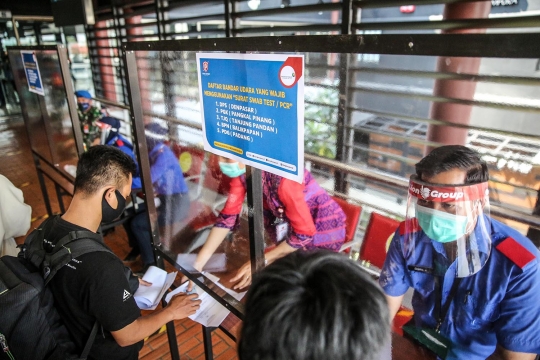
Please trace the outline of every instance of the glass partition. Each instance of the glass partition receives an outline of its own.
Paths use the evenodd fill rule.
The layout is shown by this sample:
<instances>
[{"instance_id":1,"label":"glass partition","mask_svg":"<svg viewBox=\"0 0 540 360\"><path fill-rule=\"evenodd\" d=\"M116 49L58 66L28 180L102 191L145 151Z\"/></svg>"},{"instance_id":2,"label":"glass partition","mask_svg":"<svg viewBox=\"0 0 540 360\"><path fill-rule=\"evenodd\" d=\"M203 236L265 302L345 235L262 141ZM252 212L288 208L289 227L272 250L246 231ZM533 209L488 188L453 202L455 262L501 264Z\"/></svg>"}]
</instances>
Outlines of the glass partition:
<instances>
[{"instance_id":1,"label":"glass partition","mask_svg":"<svg viewBox=\"0 0 540 360\"><path fill-rule=\"evenodd\" d=\"M345 242L361 242L371 213L380 213L399 222L404 218L408 178L429 147L451 142L464 144L479 151L487 162L491 173L492 214L524 232L528 225L510 222L509 212L528 214L534 206L538 187L538 171L540 144L534 125L540 112L537 99L539 79L533 70L536 60L495 54L480 59L472 46L448 57L430 45L437 35L419 35L412 40L397 39L390 52L399 52L400 46L405 46L402 54L387 54L373 50L384 42L375 35L345 37L295 37L244 39L209 39L131 44L126 45L130 91L143 177L153 227L155 244L165 258L197 276L203 271L202 284L226 305L241 311L241 307L231 294L220 296L236 285L230 279L245 272L250 260L262 261L252 253L254 247L248 224L250 208L246 199L248 180L229 177L222 173L219 162L227 161L203 150L201 107L198 90L196 51L283 54L302 54L305 61L304 79L306 172L304 182L305 196L282 198L279 192L288 186L286 180L262 173L262 190L253 201L264 206L263 246L268 260L273 247L284 242L295 248L321 247L339 251L338 241L325 243L315 238L297 236L307 233L301 226L312 222L318 227L318 207L334 203L330 196L347 198L348 202L340 203L346 214L341 218L337 207L334 221L346 228ZM159 183L155 167L158 152L171 153L171 168L165 181ZM360 222L352 224L346 220L350 214L347 204L360 204L363 209ZM284 201L295 199L307 212L290 213ZM308 193L312 190L321 195L315 202ZM282 217L289 227L277 230ZM188 196L176 196L182 190L184 182ZM504 120L509 118L519 119L519 123ZM424 46L416 53L418 42ZM299 225L299 213L305 223Z\"/></svg>"},{"instance_id":2,"label":"glass partition","mask_svg":"<svg viewBox=\"0 0 540 360\"><path fill-rule=\"evenodd\" d=\"M29 89L20 48L9 48L9 54L15 80L21 99L21 104L32 151L42 159L50 164L67 177L73 178L76 164L78 160L78 148L75 133L81 130L74 127L68 104L67 92L62 73L59 51L57 47L42 48L25 48L24 51L34 51L36 61L41 77L44 95L33 93ZM77 125L79 120L75 119Z\"/></svg>"}]
</instances>

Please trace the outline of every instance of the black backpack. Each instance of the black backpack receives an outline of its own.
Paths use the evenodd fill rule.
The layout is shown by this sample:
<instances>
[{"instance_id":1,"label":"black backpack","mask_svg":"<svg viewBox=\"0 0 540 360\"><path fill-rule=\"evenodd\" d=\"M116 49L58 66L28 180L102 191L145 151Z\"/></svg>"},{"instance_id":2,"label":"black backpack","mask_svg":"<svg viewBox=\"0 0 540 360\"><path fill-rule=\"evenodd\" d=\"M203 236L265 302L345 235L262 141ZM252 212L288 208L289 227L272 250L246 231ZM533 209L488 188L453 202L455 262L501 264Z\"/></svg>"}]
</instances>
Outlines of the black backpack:
<instances>
[{"instance_id":1,"label":"black backpack","mask_svg":"<svg viewBox=\"0 0 540 360\"><path fill-rule=\"evenodd\" d=\"M0 258L0 359L21 360L31 359L35 360L86 359L91 348L99 326L96 322L81 354L76 354L75 346L54 305L53 295L47 286L57 271L73 259L90 252L103 251L112 253L103 242L101 235L86 231L74 231L59 240L51 252L47 252L44 247L44 235L54 222L54 217L48 219L28 235L18 257L6 256Z\"/></svg>"}]
</instances>

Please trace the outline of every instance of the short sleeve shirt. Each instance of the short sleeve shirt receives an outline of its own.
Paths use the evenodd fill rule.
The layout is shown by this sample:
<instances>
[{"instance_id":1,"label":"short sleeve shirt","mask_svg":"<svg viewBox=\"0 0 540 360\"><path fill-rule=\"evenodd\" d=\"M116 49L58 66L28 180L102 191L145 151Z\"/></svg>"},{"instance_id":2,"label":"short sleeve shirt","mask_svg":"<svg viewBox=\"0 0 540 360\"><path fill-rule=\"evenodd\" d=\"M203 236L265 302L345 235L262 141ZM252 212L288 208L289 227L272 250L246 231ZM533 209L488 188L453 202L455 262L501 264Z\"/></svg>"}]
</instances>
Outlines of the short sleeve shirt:
<instances>
[{"instance_id":1,"label":"short sleeve shirt","mask_svg":"<svg viewBox=\"0 0 540 360\"><path fill-rule=\"evenodd\" d=\"M480 271L474 275L462 278L440 330L441 334L452 341L454 348L448 359L485 359L494 352L497 344L508 350L529 353L540 353L540 275L539 260L540 254L531 241L507 226L491 218L492 248L488 260ZM437 322L435 284L434 275L413 269L431 267L437 244L424 234L418 237L414 256L405 257L403 250L404 235L398 229L391 243L379 281L386 294L393 296L401 296L411 287L415 290L412 301L416 326L434 328ZM514 240L521 253L527 255L530 260L524 266L519 266L496 247L510 237ZM450 267L444 277L442 289L442 299L448 298L454 276L456 269Z\"/></svg>"},{"instance_id":2,"label":"short sleeve shirt","mask_svg":"<svg viewBox=\"0 0 540 360\"><path fill-rule=\"evenodd\" d=\"M126 347L120 347L109 332L120 330L140 317L140 311L135 302L127 280L124 274L124 266L120 259L114 255L106 252L92 252L75 259L59 270L49 285L54 296L56 307L80 352L83 348L96 320L102 325L95 339L89 358L94 359L138 359L138 353L142 346L142 342ZM46 235L46 239L54 243L73 230L87 230L67 222L58 217L51 231Z\"/></svg>"}]
</instances>

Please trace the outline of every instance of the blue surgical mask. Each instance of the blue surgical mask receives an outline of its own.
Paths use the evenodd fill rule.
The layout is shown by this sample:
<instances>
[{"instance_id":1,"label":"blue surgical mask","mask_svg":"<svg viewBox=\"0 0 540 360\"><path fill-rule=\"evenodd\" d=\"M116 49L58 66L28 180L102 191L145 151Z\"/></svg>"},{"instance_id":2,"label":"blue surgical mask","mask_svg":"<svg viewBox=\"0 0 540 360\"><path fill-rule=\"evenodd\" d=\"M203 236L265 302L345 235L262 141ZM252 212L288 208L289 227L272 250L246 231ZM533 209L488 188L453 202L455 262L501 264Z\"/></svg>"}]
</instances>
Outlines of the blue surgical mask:
<instances>
[{"instance_id":1,"label":"blue surgical mask","mask_svg":"<svg viewBox=\"0 0 540 360\"><path fill-rule=\"evenodd\" d=\"M416 206L416 215L419 225L427 236L433 240L442 243L452 242L464 236L467 232L468 217L464 216L451 214L444 212L421 206Z\"/></svg>"},{"instance_id":2,"label":"blue surgical mask","mask_svg":"<svg viewBox=\"0 0 540 360\"><path fill-rule=\"evenodd\" d=\"M89 109L90 105L89 103L79 103L78 105L80 110L84 112L85 111Z\"/></svg>"},{"instance_id":3,"label":"blue surgical mask","mask_svg":"<svg viewBox=\"0 0 540 360\"><path fill-rule=\"evenodd\" d=\"M219 165L222 172L227 176L233 178L237 177L245 173L245 167L241 168L240 169L239 164L238 162L230 163L223 162L219 162Z\"/></svg>"}]
</instances>

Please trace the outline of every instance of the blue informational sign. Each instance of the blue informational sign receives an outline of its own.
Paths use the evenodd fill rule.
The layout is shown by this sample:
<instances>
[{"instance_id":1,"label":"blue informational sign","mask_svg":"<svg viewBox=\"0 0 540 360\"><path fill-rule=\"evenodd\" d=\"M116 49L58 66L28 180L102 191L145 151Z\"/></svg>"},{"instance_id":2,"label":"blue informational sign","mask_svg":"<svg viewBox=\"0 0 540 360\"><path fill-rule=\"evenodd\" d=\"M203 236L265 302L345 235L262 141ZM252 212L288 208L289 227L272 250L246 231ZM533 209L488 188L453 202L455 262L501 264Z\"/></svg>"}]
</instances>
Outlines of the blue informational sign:
<instances>
[{"instance_id":1,"label":"blue informational sign","mask_svg":"<svg viewBox=\"0 0 540 360\"><path fill-rule=\"evenodd\" d=\"M205 150L224 156L301 183L303 179L304 165L304 100L304 59L302 55L197 53L197 60L204 143Z\"/></svg>"},{"instance_id":2,"label":"blue informational sign","mask_svg":"<svg viewBox=\"0 0 540 360\"><path fill-rule=\"evenodd\" d=\"M29 91L36 93L40 95L44 96L43 86L38 65L36 57L34 51L21 51L21 54L24 67L29 88Z\"/></svg>"}]
</instances>

